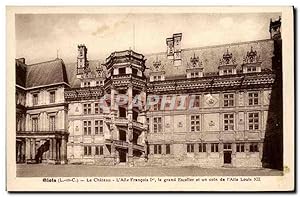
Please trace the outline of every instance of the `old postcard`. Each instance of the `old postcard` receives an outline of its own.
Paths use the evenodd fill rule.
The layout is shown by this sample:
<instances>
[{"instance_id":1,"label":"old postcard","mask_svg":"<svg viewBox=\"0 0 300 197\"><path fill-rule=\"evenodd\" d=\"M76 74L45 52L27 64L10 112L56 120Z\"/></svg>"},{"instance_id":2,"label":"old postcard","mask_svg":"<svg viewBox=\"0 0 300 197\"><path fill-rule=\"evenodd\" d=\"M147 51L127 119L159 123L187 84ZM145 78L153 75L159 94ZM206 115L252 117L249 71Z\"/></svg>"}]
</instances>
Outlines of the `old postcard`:
<instances>
[{"instance_id":1,"label":"old postcard","mask_svg":"<svg viewBox=\"0 0 300 197\"><path fill-rule=\"evenodd\" d=\"M7 191L294 191L294 89L293 8L289 7L7 7Z\"/></svg>"}]
</instances>

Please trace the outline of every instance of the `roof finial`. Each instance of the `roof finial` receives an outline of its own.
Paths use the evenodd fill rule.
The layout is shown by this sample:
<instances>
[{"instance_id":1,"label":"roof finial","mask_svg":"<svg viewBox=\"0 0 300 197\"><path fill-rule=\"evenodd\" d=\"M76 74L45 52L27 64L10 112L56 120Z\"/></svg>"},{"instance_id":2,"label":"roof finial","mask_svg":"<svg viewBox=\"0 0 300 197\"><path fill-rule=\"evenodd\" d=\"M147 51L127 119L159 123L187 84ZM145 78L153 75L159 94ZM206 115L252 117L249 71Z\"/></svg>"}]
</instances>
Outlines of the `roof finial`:
<instances>
[{"instance_id":1,"label":"roof finial","mask_svg":"<svg viewBox=\"0 0 300 197\"><path fill-rule=\"evenodd\" d=\"M57 55L56 59L59 59L59 49L57 49Z\"/></svg>"}]
</instances>

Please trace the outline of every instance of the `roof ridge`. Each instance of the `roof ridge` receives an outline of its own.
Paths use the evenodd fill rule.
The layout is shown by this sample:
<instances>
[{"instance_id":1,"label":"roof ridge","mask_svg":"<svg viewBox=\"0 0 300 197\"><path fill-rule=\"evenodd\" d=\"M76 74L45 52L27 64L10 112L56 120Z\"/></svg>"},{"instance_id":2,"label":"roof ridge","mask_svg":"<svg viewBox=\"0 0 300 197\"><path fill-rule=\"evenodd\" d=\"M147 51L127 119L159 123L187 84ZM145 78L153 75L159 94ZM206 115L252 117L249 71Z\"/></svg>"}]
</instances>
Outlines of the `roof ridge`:
<instances>
[{"instance_id":1,"label":"roof ridge","mask_svg":"<svg viewBox=\"0 0 300 197\"><path fill-rule=\"evenodd\" d=\"M27 65L28 66L33 66L45 63L53 62L58 61L62 61L62 62L64 61L60 58L55 58L54 60L50 60L36 63Z\"/></svg>"},{"instance_id":2,"label":"roof ridge","mask_svg":"<svg viewBox=\"0 0 300 197\"><path fill-rule=\"evenodd\" d=\"M224 44L210 45L198 47L193 47L181 49L181 51L185 51L196 50L207 48L214 48L228 46L243 45L241 44L254 43L256 42L269 41L273 39L261 39L259 40L245 41L241 42L237 42ZM156 52L154 53L150 53L144 55L146 56L157 55L161 55L167 53L165 52Z\"/></svg>"}]
</instances>

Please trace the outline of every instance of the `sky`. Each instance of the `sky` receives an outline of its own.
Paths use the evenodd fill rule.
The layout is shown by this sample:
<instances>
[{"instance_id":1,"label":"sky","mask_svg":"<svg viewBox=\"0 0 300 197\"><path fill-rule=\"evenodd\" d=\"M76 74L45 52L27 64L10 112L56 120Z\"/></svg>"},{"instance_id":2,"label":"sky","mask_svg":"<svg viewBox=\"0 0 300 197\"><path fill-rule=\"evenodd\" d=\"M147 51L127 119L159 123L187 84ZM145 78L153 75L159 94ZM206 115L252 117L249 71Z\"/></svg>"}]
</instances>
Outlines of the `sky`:
<instances>
[{"instance_id":1,"label":"sky","mask_svg":"<svg viewBox=\"0 0 300 197\"><path fill-rule=\"evenodd\" d=\"M65 63L76 62L78 44L85 44L88 49L88 60L104 60L111 52L129 49L133 49L139 53L146 54L166 51L166 38L171 37L173 33L183 33L182 48L189 48L256 40L270 39L269 29L270 17L274 20L280 16L280 13L223 14L214 13L206 14L198 14L181 13L177 14L16 14L16 58L24 57L27 64L31 64L54 59L58 56L63 59Z\"/></svg>"}]
</instances>

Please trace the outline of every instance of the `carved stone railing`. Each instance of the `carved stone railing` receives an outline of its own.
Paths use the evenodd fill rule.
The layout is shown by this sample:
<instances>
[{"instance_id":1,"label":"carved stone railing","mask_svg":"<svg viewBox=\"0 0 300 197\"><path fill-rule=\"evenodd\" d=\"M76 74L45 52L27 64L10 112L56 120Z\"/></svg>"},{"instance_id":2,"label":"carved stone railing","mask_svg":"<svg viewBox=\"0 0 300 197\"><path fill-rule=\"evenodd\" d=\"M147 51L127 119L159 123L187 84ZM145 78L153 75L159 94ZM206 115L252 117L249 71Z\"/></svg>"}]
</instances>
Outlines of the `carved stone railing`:
<instances>
[{"instance_id":1,"label":"carved stone railing","mask_svg":"<svg viewBox=\"0 0 300 197\"><path fill-rule=\"evenodd\" d=\"M135 149L141 151L145 151L145 147L142 145L137 144L133 144L133 149Z\"/></svg>"},{"instance_id":2,"label":"carved stone railing","mask_svg":"<svg viewBox=\"0 0 300 197\"><path fill-rule=\"evenodd\" d=\"M98 99L102 97L104 93L103 88L101 87L85 87L83 88L74 88L66 89L64 93L65 99L67 101L88 100L86 99Z\"/></svg>"}]
</instances>

